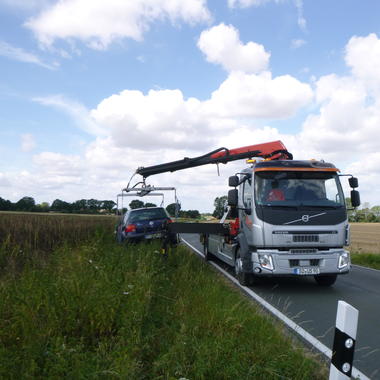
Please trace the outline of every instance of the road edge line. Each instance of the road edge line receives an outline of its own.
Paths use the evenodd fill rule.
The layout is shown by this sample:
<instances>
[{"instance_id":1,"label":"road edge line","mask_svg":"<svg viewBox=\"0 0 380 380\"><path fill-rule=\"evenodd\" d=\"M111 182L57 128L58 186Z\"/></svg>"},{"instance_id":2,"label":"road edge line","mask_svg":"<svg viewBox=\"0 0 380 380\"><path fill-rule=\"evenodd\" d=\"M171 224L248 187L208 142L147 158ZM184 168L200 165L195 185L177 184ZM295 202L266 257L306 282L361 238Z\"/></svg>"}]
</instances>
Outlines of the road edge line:
<instances>
[{"instance_id":1,"label":"road edge line","mask_svg":"<svg viewBox=\"0 0 380 380\"><path fill-rule=\"evenodd\" d=\"M332 355L332 350L330 349L317 339L289 318L274 307L251 289L247 287L240 284L237 279L220 267L215 263L211 261L210 264L218 270L231 281L241 289L252 298L256 300L260 304L276 317L282 321L286 326L298 334L320 352L324 355L331 359ZM361 380L371 380L368 377L354 367L352 369L352 376ZM190 248L195 252L202 257L204 257L204 254L188 242L181 236L181 241L183 242Z\"/></svg>"},{"instance_id":2,"label":"road edge line","mask_svg":"<svg viewBox=\"0 0 380 380\"><path fill-rule=\"evenodd\" d=\"M378 269L368 267L356 264L351 264L351 266L357 267L359 268L366 269L371 271L380 272L380 270Z\"/></svg>"}]
</instances>

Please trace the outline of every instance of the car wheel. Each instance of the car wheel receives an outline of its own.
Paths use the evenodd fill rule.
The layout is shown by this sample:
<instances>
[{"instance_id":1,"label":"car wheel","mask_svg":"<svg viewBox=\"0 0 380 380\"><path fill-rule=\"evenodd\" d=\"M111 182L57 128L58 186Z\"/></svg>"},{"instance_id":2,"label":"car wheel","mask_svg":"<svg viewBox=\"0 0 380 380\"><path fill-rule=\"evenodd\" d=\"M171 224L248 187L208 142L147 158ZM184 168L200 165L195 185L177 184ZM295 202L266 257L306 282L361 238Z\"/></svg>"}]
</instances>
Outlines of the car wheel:
<instances>
[{"instance_id":1,"label":"car wheel","mask_svg":"<svg viewBox=\"0 0 380 380\"><path fill-rule=\"evenodd\" d=\"M314 276L314 278L318 285L323 286L329 286L333 285L336 281L337 277L337 274L332 274L330 275L318 275Z\"/></svg>"},{"instance_id":2,"label":"car wheel","mask_svg":"<svg viewBox=\"0 0 380 380\"><path fill-rule=\"evenodd\" d=\"M236 277L241 285L246 286L250 285L252 281L252 274L243 271L243 261L240 255L240 249L237 249L235 256L235 265L234 265Z\"/></svg>"},{"instance_id":3,"label":"car wheel","mask_svg":"<svg viewBox=\"0 0 380 380\"><path fill-rule=\"evenodd\" d=\"M122 235L121 226L119 226L116 233L116 241L119 243L123 243L124 240Z\"/></svg>"}]
</instances>

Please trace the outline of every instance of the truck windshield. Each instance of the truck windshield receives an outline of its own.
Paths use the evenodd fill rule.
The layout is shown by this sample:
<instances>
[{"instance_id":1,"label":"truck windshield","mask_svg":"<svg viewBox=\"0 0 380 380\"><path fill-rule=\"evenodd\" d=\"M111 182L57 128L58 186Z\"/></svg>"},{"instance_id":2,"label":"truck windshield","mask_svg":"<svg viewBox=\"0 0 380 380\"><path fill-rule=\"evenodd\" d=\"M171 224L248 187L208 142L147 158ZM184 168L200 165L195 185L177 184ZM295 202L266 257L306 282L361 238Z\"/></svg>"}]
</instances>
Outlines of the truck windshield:
<instances>
[{"instance_id":1,"label":"truck windshield","mask_svg":"<svg viewBox=\"0 0 380 380\"><path fill-rule=\"evenodd\" d=\"M344 207L344 197L337 173L325 172L269 171L264 171L255 173L255 200L257 205L268 206L283 206L287 207L291 206L328 207Z\"/></svg>"}]
</instances>

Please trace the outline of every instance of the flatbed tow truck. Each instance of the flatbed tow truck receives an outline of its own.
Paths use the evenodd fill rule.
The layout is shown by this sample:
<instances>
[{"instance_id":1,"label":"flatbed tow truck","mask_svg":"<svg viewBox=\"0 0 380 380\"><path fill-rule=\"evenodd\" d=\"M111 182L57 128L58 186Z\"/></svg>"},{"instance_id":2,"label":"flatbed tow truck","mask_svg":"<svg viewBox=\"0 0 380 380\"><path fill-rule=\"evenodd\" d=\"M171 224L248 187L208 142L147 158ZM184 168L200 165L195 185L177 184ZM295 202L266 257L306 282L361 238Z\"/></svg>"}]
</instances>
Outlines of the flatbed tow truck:
<instances>
[{"instance_id":1,"label":"flatbed tow truck","mask_svg":"<svg viewBox=\"0 0 380 380\"><path fill-rule=\"evenodd\" d=\"M344 195L340 181L339 169L330 163L314 160L294 160L292 155L280 140L234 149L221 148L199 157L189 158L149 167L139 167L135 172L143 177L142 188L147 187L145 183L146 178L152 175L195 167L208 164L219 164L247 158L249 166L229 178L229 186L234 188L228 191L228 206L225 214L220 223L172 223L167 226L169 233L199 233L203 242L205 259L208 260L214 256L234 267L237 278L242 285L256 284L264 276L314 276L318 285L331 286L336 280L338 275L348 273L351 265L349 252L344 248L349 245L350 233ZM360 205L357 178L347 174L351 188L351 203L354 208ZM227 213L236 220L225 224Z\"/></svg>"}]
</instances>

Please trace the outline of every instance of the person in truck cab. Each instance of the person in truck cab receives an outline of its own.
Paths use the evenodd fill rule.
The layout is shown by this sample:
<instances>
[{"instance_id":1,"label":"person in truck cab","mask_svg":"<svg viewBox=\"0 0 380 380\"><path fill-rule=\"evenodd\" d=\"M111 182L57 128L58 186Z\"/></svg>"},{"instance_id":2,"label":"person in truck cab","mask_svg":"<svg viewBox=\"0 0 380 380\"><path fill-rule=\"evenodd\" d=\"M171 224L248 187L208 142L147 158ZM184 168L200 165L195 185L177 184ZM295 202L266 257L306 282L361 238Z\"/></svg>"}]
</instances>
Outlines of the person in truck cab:
<instances>
[{"instance_id":1,"label":"person in truck cab","mask_svg":"<svg viewBox=\"0 0 380 380\"><path fill-rule=\"evenodd\" d=\"M283 191L279 188L279 183L277 180L273 180L271 183L271 187L272 187L269 192L268 192L266 201L281 201L285 200L285 196Z\"/></svg>"}]
</instances>

